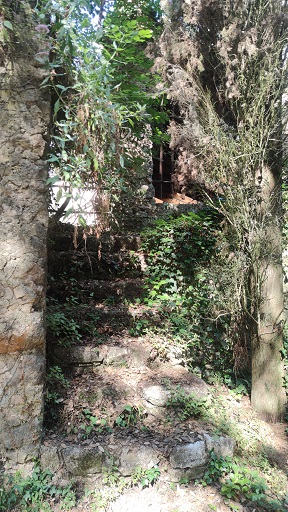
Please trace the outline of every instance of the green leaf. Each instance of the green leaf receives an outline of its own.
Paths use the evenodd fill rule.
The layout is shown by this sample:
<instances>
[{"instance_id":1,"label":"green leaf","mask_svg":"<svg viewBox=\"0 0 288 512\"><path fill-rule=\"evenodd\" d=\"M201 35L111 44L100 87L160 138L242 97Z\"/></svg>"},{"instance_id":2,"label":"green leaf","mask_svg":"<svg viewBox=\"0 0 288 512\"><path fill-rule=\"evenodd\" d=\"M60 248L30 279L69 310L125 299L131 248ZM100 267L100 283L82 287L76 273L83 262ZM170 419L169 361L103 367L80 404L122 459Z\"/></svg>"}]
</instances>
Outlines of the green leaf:
<instances>
[{"instance_id":1,"label":"green leaf","mask_svg":"<svg viewBox=\"0 0 288 512\"><path fill-rule=\"evenodd\" d=\"M8 20L4 20L3 25L7 28L12 31L14 30L12 25L10 21Z\"/></svg>"},{"instance_id":2,"label":"green leaf","mask_svg":"<svg viewBox=\"0 0 288 512\"><path fill-rule=\"evenodd\" d=\"M86 17L81 23L81 28L88 28L91 24L89 18Z\"/></svg>"},{"instance_id":3,"label":"green leaf","mask_svg":"<svg viewBox=\"0 0 288 512\"><path fill-rule=\"evenodd\" d=\"M55 116L58 112L60 108L60 99L58 98L54 105L54 114Z\"/></svg>"},{"instance_id":4,"label":"green leaf","mask_svg":"<svg viewBox=\"0 0 288 512\"><path fill-rule=\"evenodd\" d=\"M95 416L90 416L90 419L91 425L95 426L98 420L97 419Z\"/></svg>"},{"instance_id":5,"label":"green leaf","mask_svg":"<svg viewBox=\"0 0 288 512\"><path fill-rule=\"evenodd\" d=\"M55 155L51 155L47 160L47 162L57 162L55 161L59 162L59 157Z\"/></svg>"},{"instance_id":6,"label":"green leaf","mask_svg":"<svg viewBox=\"0 0 288 512\"><path fill-rule=\"evenodd\" d=\"M56 196L56 200L58 203L61 198L63 194L62 192L62 188L59 188L57 193Z\"/></svg>"},{"instance_id":7,"label":"green leaf","mask_svg":"<svg viewBox=\"0 0 288 512\"><path fill-rule=\"evenodd\" d=\"M59 181L60 181L60 177L58 176L52 176L54 177L49 177L46 182L47 185L52 185Z\"/></svg>"},{"instance_id":8,"label":"green leaf","mask_svg":"<svg viewBox=\"0 0 288 512\"><path fill-rule=\"evenodd\" d=\"M54 87L58 88L64 92L68 90L69 88L70 87L66 87L60 84L56 84L56 86ZM49 80L51 78L49 77L45 80Z\"/></svg>"},{"instance_id":9,"label":"green leaf","mask_svg":"<svg viewBox=\"0 0 288 512\"><path fill-rule=\"evenodd\" d=\"M86 227L86 222L83 216L81 214L80 216L79 214L78 219L79 224L83 226L84 227Z\"/></svg>"},{"instance_id":10,"label":"green leaf","mask_svg":"<svg viewBox=\"0 0 288 512\"><path fill-rule=\"evenodd\" d=\"M139 29L138 35L143 38L151 38L152 36L152 30L147 29L145 30L146 29L141 29L140 31Z\"/></svg>"},{"instance_id":11,"label":"green leaf","mask_svg":"<svg viewBox=\"0 0 288 512\"><path fill-rule=\"evenodd\" d=\"M73 208L69 208L65 213L64 218L65 218L69 217L74 211Z\"/></svg>"},{"instance_id":12,"label":"green leaf","mask_svg":"<svg viewBox=\"0 0 288 512\"><path fill-rule=\"evenodd\" d=\"M46 83L48 86L51 78L49 77L51 76L47 77L41 82L40 87L43 87Z\"/></svg>"},{"instance_id":13,"label":"green leaf","mask_svg":"<svg viewBox=\"0 0 288 512\"><path fill-rule=\"evenodd\" d=\"M122 168L126 168L125 167L124 159L122 155L120 155L120 165Z\"/></svg>"},{"instance_id":14,"label":"green leaf","mask_svg":"<svg viewBox=\"0 0 288 512\"><path fill-rule=\"evenodd\" d=\"M61 154L61 157L64 162L67 162L68 158L68 155L66 151L64 149Z\"/></svg>"},{"instance_id":15,"label":"green leaf","mask_svg":"<svg viewBox=\"0 0 288 512\"><path fill-rule=\"evenodd\" d=\"M70 173L68 171L64 170L63 171L63 176L66 181L69 181L70 179Z\"/></svg>"}]
</instances>

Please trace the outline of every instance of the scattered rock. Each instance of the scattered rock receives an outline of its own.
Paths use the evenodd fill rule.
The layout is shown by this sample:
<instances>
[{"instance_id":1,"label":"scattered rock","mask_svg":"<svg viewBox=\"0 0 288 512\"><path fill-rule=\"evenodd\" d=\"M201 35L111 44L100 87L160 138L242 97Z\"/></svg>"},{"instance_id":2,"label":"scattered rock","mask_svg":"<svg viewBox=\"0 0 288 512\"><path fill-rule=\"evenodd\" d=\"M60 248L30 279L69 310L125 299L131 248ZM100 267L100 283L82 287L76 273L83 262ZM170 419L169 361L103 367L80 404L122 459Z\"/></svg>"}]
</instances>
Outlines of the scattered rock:
<instances>
[{"instance_id":1,"label":"scattered rock","mask_svg":"<svg viewBox=\"0 0 288 512\"><path fill-rule=\"evenodd\" d=\"M183 475L187 476L189 478L200 478L204 473L209 457L206 449L204 440L197 440L194 442L186 443L182 445L178 445L173 448L170 457L170 461L171 465L174 470L174 477L176 477L176 480Z\"/></svg>"},{"instance_id":2,"label":"scattered rock","mask_svg":"<svg viewBox=\"0 0 288 512\"><path fill-rule=\"evenodd\" d=\"M82 477L86 477L90 475L94 475L102 472L103 466L108 467L111 463L109 459L109 455L104 452L98 448L85 447L73 445L65 448L61 449L61 455L63 459L65 467L69 475L75 477L79 476Z\"/></svg>"},{"instance_id":3,"label":"scattered rock","mask_svg":"<svg viewBox=\"0 0 288 512\"><path fill-rule=\"evenodd\" d=\"M136 444L123 447L120 459L120 469L121 473L125 476L130 476L138 466L144 469L148 469L159 463L159 457L156 453L151 446L143 445Z\"/></svg>"},{"instance_id":4,"label":"scattered rock","mask_svg":"<svg viewBox=\"0 0 288 512\"><path fill-rule=\"evenodd\" d=\"M130 347L131 355L130 353L131 361L131 365L135 368L145 368L150 357L151 351L151 346L146 347L144 340L140 338L138 341L133 340L131 343Z\"/></svg>"},{"instance_id":5,"label":"scattered rock","mask_svg":"<svg viewBox=\"0 0 288 512\"><path fill-rule=\"evenodd\" d=\"M61 460L60 462L58 447L56 446L47 445L42 445L41 448L40 459L41 467L44 471L44 469L48 469L52 470L53 467L53 473L57 473L60 471L61 465Z\"/></svg>"},{"instance_id":6,"label":"scattered rock","mask_svg":"<svg viewBox=\"0 0 288 512\"><path fill-rule=\"evenodd\" d=\"M187 395L192 394L194 394L196 398L204 398L209 396L209 388L207 384L200 378L190 373L189 373L187 377L188 382L183 385L184 390Z\"/></svg>"},{"instance_id":7,"label":"scattered rock","mask_svg":"<svg viewBox=\"0 0 288 512\"><path fill-rule=\"evenodd\" d=\"M108 346L103 346L101 349L101 354L103 357L103 363L106 365L112 365L116 366L123 363L128 363L130 357L130 353L127 347L121 346L122 345L116 346L110 346L106 345Z\"/></svg>"},{"instance_id":8,"label":"scattered rock","mask_svg":"<svg viewBox=\"0 0 288 512\"><path fill-rule=\"evenodd\" d=\"M204 434L204 439L206 444L206 448L209 453L213 448L216 455L216 456L220 457L220 456L224 457L228 456L232 457L234 452L235 446L236 445L235 440L230 437L218 436L220 437L212 437L208 434Z\"/></svg>"},{"instance_id":9,"label":"scattered rock","mask_svg":"<svg viewBox=\"0 0 288 512\"><path fill-rule=\"evenodd\" d=\"M164 385L158 385L160 384L156 385L147 385L149 386L143 388L142 395L145 400L150 404L157 407L165 407L167 401L171 395L170 391L167 390Z\"/></svg>"},{"instance_id":10,"label":"scattered rock","mask_svg":"<svg viewBox=\"0 0 288 512\"><path fill-rule=\"evenodd\" d=\"M180 370L179 380L176 382L165 379L166 383L154 383L149 382L144 384L140 393L142 397L146 402L145 407L155 416L160 418L165 416L165 407L174 390L177 392L178 387L188 395L193 394L197 398L205 398L209 393L208 386L199 378L189 374L185 375L185 379L181 383L180 377L182 377L182 371Z\"/></svg>"},{"instance_id":11,"label":"scattered rock","mask_svg":"<svg viewBox=\"0 0 288 512\"><path fill-rule=\"evenodd\" d=\"M66 347L55 346L53 349L53 359L59 361L61 365L94 364L101 364L103 361L103 356L98 347L90 346L73 346L69 347L69 351Z\"/></svg>"}]
</instances>

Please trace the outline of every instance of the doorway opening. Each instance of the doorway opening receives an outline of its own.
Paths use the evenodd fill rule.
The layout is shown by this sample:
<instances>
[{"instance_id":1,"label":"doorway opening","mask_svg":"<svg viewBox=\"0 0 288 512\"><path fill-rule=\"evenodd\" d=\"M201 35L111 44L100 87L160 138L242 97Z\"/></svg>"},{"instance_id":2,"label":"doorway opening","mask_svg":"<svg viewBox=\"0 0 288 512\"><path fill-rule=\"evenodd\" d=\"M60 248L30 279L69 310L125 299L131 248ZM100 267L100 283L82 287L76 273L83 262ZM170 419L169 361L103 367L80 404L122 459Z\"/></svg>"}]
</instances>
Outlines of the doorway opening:
<instances>
[{"instance_id":1,"label":"doorway opening","mask_svg":"<svg viewBox=\"0 0 288 512\"><path fill-rule=\"evenodd\" d=\"M167 144L161 143L161 145L154 147L153 166L153 172L152 181L155 191L155 198L162 200L169 199L173 198L174 192L173 178L174 170L174 151L172 151Z\"/></svg>"}]
</instances>

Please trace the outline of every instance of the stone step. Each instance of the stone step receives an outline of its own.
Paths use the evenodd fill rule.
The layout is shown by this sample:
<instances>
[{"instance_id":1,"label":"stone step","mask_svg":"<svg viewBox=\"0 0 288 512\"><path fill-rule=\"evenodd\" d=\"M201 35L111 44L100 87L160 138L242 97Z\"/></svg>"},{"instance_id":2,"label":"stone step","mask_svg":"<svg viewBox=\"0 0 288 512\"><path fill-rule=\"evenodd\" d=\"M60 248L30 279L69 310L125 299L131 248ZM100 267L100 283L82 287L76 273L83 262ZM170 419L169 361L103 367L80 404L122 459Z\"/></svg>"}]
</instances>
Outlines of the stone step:
<instances>
[{"instance_id":1,"label":"stone step","mask_svg":"<svg viewBox=\"0 0 288 512\"><path fill-rule=\"evenodd\" d=\"M156 358L157 353L146 336L135 338L130 336L118 336L111 336L108 343L99 343L96 337L93 342L91 342L81 345L80 344L74 345L69 348L57 345L54 346L51 352L51 363L63 366L83 367L86 365L93 369L100 365L120 367L124 364L125 367L144 368ZM180 352L178 352L178 360L175 355L175 351L171 350L166 355L167 360L179 365L182 361Z\"/></svg>"},{"instance_id":2,"label":"stone step","mask_svg":"<svg viewBox=\"0 0 288 512\"><path fill-rule=\"evenodd\" d=\"M126 339L114 346L106 345L99 347L76 347L70 352L68 361L64 349L58 353L59 360L67 364L65 374L70 381L66 393L60 401L62 422L58 423L55 432L50 431L42 445L41 464L43 468L51 468L63 480L72 478L95 485L112 466L124 477L130 477L139 466L144 471L156 466L172 481L178 482L182 478L201 478L209 461L212 448L218 456L232 455L236 443L229 437L212 437L205 423L200 421L180 419L167 406L167 401L176 393L181 393L209 403L210 391L208 385L179 365L174 365L170 362L151 361L151 346L148 340L142 339L135 341ZM81 364L91 369L83 373L72 371L78 364L81 371ZM122 364L129 361L129 369Z\"/></svg>"},{"instance_id":3,"label":"stone step","mask_svg":"<svg viewBox=\"0 0 288 512\"><path fill-rule=\"evenodd\" d=\"M72 318L79 322L91 321L98 325L106 323L117 328L117 326L122 326L131 327L137 322L143 320L143 324L156 325L161 325L161 319L159 313L156 308L151 308L144 305L115 304L108 304L104 302L100 303L96 302L91 298L86 304L82 303L78 304L70 304L68 314Z\"/></svg>"},{"instance_id":4,"label":"stone step","mask_svg":"<svg viewBox=\"0 0 288 512\"><path fill-rule=\"evenodd\" d=\"M75 304L68 303L67 308L63 307L60 312L63 316L63 325L58 321L59 305L54 308L50 305L48 313L47 347L49 358L54 346L61 344L67 346L73 345L73 340L77 339L77 344L91 340L95 340L95 345L104 340L103 337L121 333L122 337L127 332L134 336L140 336L148 326L160 326L162 321L158 310L141 305L132 305L116 304L96 303L91 298L88 304ZM73 321L74 328L70 329L69 324Z\"/></svg>"},{"instance_id":5,"label":"stone step","mask_svg":"<svg viewBox=\"0 0 288 512\"><path fill-rule=\"evenodd\" d=\"M56 252L71 251L82 251L95 252L100 254L115 253L122 251L138 251L140 248L140 236L137 234L115 235L109 234L105 234L98 238L94 235L87 235L83 236L83 232L81 230L76 238L73 236L73 229L71 232L57 233L50 237L50 249Z\"/></svg>"},{"instance_id":6,"label":"stone step","mask_svg":"<svg viewBox=\"0 0 288 512\"><path fill-rule=\"evenodd\" d=\"M227 436L214 437L207 432L202 433L192 432L188 430L166 437L153 432L142 432L136 429L131 429L124 434L115 432L105 437L98 436L85 444L71 443L65 438L47 436L41 448L40 462L42 468L51 470L58 480L70 482L72 478L93 489L101 486L103 475L116 470L122 477L130 477L140 468L145 471L157 467L162 479L172 482L179 482L182 478L193 479L202 478L209 462L211 450L219 457L233 456L236 441Z\"/></svg>"},{"instance_id":7,"label":"stone step","mask_svg":"<svg viewBox=\"0 0 288 512\"><path fill-rule=\"evenodd\" d=\"M69 386L62 403L63 409L67 407L75 412L87 408L97 416L99 408L109 412L109 421L113 423L125 408L126 403L145 412L145 417L149 415L149 421L153 423L153 418L159 418L165 420L168 415L166 404L173 394L180 392L201 399L209 395L209 388L203 380L189 372L180 364L184 361L180 353L176 353L172 349L165 354L165 363L159 359L157 350L149 343L149 339L144 337L137 339L119 336L110 339L110 343L105 343L99 346L91 343L84 346L63 347L59 346L54 348L50 358L50 364L60 366L69 380Z\"/></svg>"},{"instance_id":8,"label":"stone step","mask_svg":"<svg viewBox=\"0 0 288 512\"><path fill-rule=\"evenodd\" d=\"M72 277L75 279L85 279L94 277L97 279L108 279L114 276L122 276L139 277L145 268L144 256L140 253L134 253L132 257L128 251L123 251L118 253L104 254L100 256L97 252L85 251L49 251L48 266L48 275L56 278L63 273L68 277Z\"/></svg>"},{"instance_id":9,"label":"stone step","mask_svg":"<svg viewBox=\"0 0 288 512\"><path fill-rule=\"evenodd\" d=\"M79 301L84 302L92 298L92 299L97 301L106 299L107 303L119 302L121 300L125 299L130 300L142 297L144 284L143 279L139 278L112 279L112 278L104 280L94 279L86 279L78 280L76 287L74 280L72 282L65 278L59 281L53 280L49 285L49 296L58 297L62 299L76 294Z\"/></svg>"}]
</instances>

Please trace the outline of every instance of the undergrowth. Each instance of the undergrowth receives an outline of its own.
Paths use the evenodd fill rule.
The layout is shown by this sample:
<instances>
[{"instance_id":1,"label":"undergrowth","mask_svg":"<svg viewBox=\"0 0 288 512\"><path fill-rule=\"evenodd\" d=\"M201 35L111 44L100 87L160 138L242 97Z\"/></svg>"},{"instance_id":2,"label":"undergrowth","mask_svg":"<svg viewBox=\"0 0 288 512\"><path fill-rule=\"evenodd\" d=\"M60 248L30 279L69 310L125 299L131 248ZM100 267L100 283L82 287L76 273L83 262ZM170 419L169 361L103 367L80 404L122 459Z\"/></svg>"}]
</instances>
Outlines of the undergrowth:
<instances>
[{"instance_id":1,"label":"undergrowth","mask_svg":"<svg viewBox=\"0 0 288 512\"><path fill-rule=\"evenodd\" d=\"M0 511L3 512L15 510L21 510L21 512L49 512L55 510L55 505L60 510L70 510L76 503L76 497L71 484L67 484L65 488L54 485L52 478L52 473L48 470L41 471L40 467L36 465L31 476L24 477L19 473L12 475L4 475L0 480Z\"/></svg>"},{"instance_id":2,"label":"undergrowth","mask_svg":"<svg viewBox=\"0 0 288 512\"><path fill-rule=\"evenodd\" d=\"M148 332L152 341L157 339L157 353L163 360L172 347L178 349L188 367L215 387L208 405L205 399L197 399L191 395L187 395L179 388L174 389L166 405L183 422L193 417L210 425L213 434L220 435L226 434L235 439L238 459L220 458L211 453L211 461L202 481L204 485L217 483L224 498L247 502L251 501L264 510L278 511L287 510L287 501L282 491L287 482L283 472L270 464L265 449L265 438L259 434L257 421L252 417L243 421L240 403L242 397L249 394L250 388L249 378L245 374L236 376L233 371L233 343L229 333L229 315L218 315L222 296L218 286L217 275L213 274L213 264L219 252L219 220L208 211L198 215L194 213L158 222L142 234L142 246L147 264L145 276L145 292L143 302L152 310L156 310L160 320L154 324L149 318L136 318L129 333L138 336ZM65 344L69 340L78 343L85 332L80 321L73 315L74 307L81 305L76 285L68 289L70 298L61 305L61 297L57 297L49 304L48 317L50 332L55 339ZM81 422L78 428L79 439L87 439L95 434L111 432L115 428L127 428L143 421L143 411L132 405L126 405L116 419L97 417L91 408L83 408L80 413ZM112 486L116 495L131 485L115 467L104 475L103 484L109 488L107 493L97 490L94 494L95 510L103 510L110 499ZM58 367L53 367L49 375L51 394L46 398L57 405L58 395L57 385L65 389L65 378ZM141 469L134 478L136 485L150 484L157 480L159 468L152 468L148 473ZM230 388L230 393L221 394L216 391L224 384ZM94 318L88 328L93 328ZM233 406L238 400L239 408Z\"/></svg>"},{"instance_id":3,"label":"undergrowth","mask_svg":"<svg viewBox=\"0 0 288 512\"><path fill-rule=\"evenodd\" d=\"M84 336L93 336L97 330L97 324L99 320L99 316L89 306L89 301L83 303L81 299L81 291L77 284L77 280L64 272L58 277L56 290L49 293L47 299L47 335L49 343L56 343L63 346L69 346L80 343ZM49 276L49 289L55 288L55 277Z\"/></svg>"},{"instance_id":4,"label":"undergrowth","mask_svg":"<svg viewBox=\"0 0 288 512\"><path fill-rule=\"evenodd\" d=\"M273 496L264 478L261 477L258 472L243 464L236 458L217 456L213 449L210 453L210 462L200 483L205 486L218 483L220 484L220 493L226 498L242 502L251 502L262 508L262 510L282 512L287 509L288 503L288 495L281 497Z\"/></svg>"},{"instance_id":5,"label":"undergrowth","mask_svg":"<svg viewBox=\"0 0 288 512\"><path fill-rule=\"evenodd\" d=\"M195 418L202 416L207 409L207 397L198 397L192 393L188 394L179 386L174 389L170 389L170 396L165 404L168 409L173 409L177 416L180 421L184 421L192 417Z\"/></svg>"},{"instance_id":6,"label":"undergrowth","mask_svg":"<svg viewBox=\"0 0 288 512\"><path fill-rule=\"evenodd\" d=\"M157 308L161 317L160 325L152 326L141 324L138 328L145 332L152 331L159 337L168 340L182 348L188 368L211 383L217 379L230 386L235 386L236 381L233 369L233 344L229 331L229 314L220 314L222 296L218 285L219 279L214 262L219 256L220 249L219 242L221 238L220 219L210 209L198 213L190 213L166 220L160 220L141 234L142 248L144 252L147 265L145 276L145 290L144 303L151 307Z\"/></svg>"}]
</instances>

